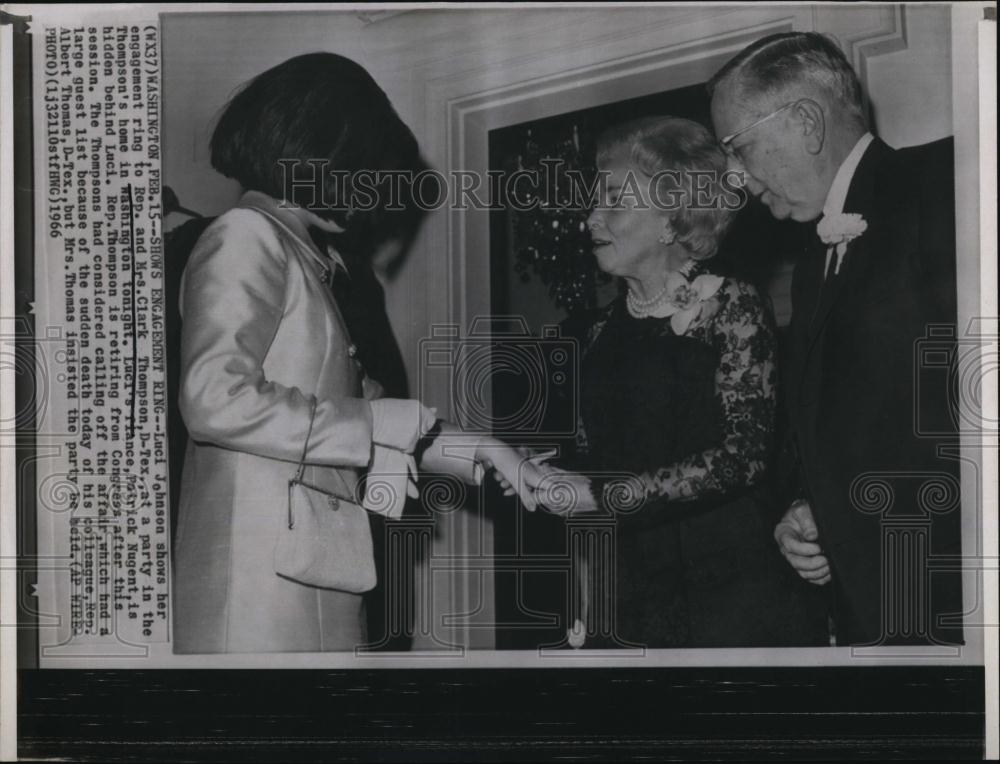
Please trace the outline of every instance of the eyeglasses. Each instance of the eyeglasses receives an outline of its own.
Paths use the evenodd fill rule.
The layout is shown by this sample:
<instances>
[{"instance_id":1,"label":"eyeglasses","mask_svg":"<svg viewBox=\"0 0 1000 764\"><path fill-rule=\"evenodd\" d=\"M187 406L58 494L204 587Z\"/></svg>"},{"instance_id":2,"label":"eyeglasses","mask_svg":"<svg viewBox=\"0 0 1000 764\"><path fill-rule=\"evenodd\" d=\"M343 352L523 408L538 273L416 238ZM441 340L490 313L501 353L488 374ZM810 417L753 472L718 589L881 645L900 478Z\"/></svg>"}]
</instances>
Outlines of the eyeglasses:
<instances>
[{"instance_id":1,"label":"eyeglasses","mask_svg":"<svg viewBox=\"0 0 1000 764\"><path fill-rule=\"evenodd\" d=\"M789 108L800 102L797 100L786 104L746 126L732 133L725 136L719 140L719 144L727 154L734 155L735 151L731 144L734 139L769 120Z\"/></svg>"}]
</instances>

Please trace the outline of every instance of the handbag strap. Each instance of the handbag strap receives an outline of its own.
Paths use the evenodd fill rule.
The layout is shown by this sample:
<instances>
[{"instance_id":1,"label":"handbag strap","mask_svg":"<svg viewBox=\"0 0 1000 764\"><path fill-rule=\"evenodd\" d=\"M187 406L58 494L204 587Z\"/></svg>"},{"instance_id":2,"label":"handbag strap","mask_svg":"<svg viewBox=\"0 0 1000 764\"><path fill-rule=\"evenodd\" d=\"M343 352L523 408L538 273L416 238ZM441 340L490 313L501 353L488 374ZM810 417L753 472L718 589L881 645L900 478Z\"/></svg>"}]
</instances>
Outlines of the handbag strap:
<instances>
[{"instance_id":1,"label":"handbag strap","mask_svg":"<svg viewBox=\"0 0 1000 764\"><path fill-rule=\"evenodd\" d=\"M311 396L310 410L309 425L302 452L295 477L295 481L300 481L304 473L304 466L308 445L313 427L317 404L317 400L316 396Z\"/></svg>"}]
</instances>

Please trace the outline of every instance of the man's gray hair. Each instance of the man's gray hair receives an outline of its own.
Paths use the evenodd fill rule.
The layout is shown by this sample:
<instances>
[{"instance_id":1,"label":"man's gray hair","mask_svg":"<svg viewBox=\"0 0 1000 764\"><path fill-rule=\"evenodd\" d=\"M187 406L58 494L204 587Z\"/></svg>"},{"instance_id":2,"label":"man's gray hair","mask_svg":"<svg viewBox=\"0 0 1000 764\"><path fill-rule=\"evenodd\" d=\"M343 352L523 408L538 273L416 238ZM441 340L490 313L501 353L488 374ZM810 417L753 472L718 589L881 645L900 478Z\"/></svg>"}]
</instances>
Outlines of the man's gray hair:
<instances>
[{"instance_id":1,"label":"man's gray hair","mask_svg":"<svg viewBox=\"0 0 1000 764\"><path fill-rule=\"evenodd\" d=\"M781 93L797 85L809 92L822 91L833 104L843 110L840 116L848 118L862 128L868 127L861 85L856 73L836 42L823 34L811 32L793 32L771 35L752 43L723 66L707 84L711 96L722 82L735 82L743 92L754 97L776 97ZM810 93L804 92L802 98Z\"/></svg>"}]
</instances>

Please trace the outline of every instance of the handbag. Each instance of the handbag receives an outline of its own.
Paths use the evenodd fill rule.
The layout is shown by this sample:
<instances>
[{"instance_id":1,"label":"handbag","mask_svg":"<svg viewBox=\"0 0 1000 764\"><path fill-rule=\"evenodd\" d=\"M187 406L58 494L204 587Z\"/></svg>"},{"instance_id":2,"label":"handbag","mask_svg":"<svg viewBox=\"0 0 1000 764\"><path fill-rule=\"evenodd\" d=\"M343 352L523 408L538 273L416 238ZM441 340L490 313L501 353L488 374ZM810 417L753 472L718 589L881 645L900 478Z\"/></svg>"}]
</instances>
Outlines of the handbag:
<instances>
[{"instance_id":1,"label":"handbag","mask_svg":"<svg viewBox=\"0 0 1000 764\"><path fill-rule=\"evenodd\" d=\"M303 584L353 593L361 593L371 590L377 582L371 531L367 512L354 501L303 481L305 457L315 415L316 400L312 397L309 428L296 474L288 483L287 521L282 523L274 554L274 568L277 575Z\"/></svg>"}]
</instances>

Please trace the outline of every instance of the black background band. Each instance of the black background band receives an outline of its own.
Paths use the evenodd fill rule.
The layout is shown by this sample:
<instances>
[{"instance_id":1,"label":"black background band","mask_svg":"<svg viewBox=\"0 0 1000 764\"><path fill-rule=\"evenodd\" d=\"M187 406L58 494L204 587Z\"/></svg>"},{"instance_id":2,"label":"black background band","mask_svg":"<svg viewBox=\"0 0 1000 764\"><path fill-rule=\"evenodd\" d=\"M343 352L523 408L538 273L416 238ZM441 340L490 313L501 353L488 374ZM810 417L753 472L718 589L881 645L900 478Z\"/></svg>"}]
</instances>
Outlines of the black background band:
<instances>
[{"instance_id":1,"label":"black background band","mask_svg":"<svg viewBox=\"0 0 1000 764\"><path fill-rule=\"evenodd\" d=\"M979 667L829 667L825 668L533 669L325 671L301 670L245 671L91 671L33 670L20 673L20 753L23 758L59 757L75 761L470 761L682 759L981 758L983 754L983 669Z\"/></svg>"}]
</instances>

